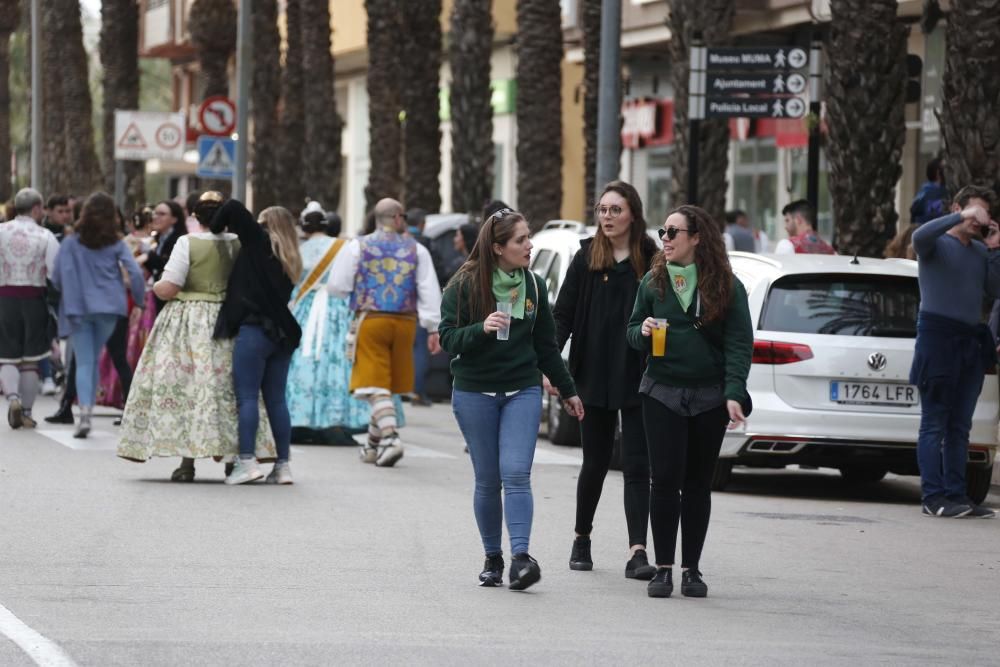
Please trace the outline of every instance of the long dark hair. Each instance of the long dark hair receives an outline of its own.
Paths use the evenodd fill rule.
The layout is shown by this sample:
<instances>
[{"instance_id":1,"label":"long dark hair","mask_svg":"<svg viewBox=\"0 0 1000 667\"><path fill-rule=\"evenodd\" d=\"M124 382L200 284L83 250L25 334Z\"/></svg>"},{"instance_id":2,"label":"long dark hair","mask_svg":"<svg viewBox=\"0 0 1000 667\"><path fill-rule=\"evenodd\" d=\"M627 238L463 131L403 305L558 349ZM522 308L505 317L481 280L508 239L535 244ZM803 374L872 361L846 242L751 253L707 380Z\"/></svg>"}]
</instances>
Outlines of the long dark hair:
<instances>
[{"instance_id":1,"label":"long dark hair","mask_svg":"<svg viewBox=\"0 0 1000 667\"><path fill-rule=\"evenodd\" d=\"M493 244L506 245L514 235L514 229L519 222L527 222L522 214L505 207L490 215L482 226L475 244L466 261L448 283L458 291L460 311L463 292L468 295L469 310L472 321L483 320L494 311L495 300L492 288L493 274L498 265L496 256L493 250Z\"/></svg>"},{"instance_id":2,"label":"long dark hair","mask_svg":"<svg viewBox=\"0 0 1000 667\"><path fill-rule=\"evenodd\" d=\"M719 227L715 220L702 208L689 205L682 205L669 213L667 218L676 213L685 216L692 236L696 233L700 241L695 248L694 262L698 273L697 285L702 305L702 321L709 322L722 319L728 307L731 296L734 277ZM665 298L668 281L667 261L662 251L654 257L651 269L651 281L661 300Z\"/></svg>"},{"instance_id":3,"label":"long dark hair","mask_svg":"<svg viewBox=\"0 0 1000 667\"><path fill-rule=\"evenodd\" d=\"M79 220L75 225L76 232L81 243L86 247L92 249L99 249L112 245L120 239L117 217L117 208L112 197L103 192L98 192L89 196L83 206Z\"/></svg>"},{"instance_id":4,"label":"long dark hair","mask_svg":"<svg viewBox=\"0 0 1000 667\"><path fill-rule=\"evenodd\" d=\"M629 233L629 251L630 263L639 281L647 272L647 257L655 252L656 246L646 233L646 221L644 217L642 201L636 189L630 183L615 180L607 184L598 200L598 202L609 192L615 192L625 199L632 218ZM614 253L611 241L606 235L598 219L595 237L590 247L588 267L591 271L606 271L615 265ZM595 220L599 217L595 213Z\"/></svg>"},{"instance_id":5,"label":"long dark hair","mask_svg":"<svg viewBox=\"0 0 1000 667\"><path fill-rule=\"evenodd\" d=\"M172 200L166 199L157 203L156 206L163 205L167 206L170 211L170 215L174 218L173 230L178 237L187 233L186 218L183 208L176 202Z\"/></svg>"}]
</instances>

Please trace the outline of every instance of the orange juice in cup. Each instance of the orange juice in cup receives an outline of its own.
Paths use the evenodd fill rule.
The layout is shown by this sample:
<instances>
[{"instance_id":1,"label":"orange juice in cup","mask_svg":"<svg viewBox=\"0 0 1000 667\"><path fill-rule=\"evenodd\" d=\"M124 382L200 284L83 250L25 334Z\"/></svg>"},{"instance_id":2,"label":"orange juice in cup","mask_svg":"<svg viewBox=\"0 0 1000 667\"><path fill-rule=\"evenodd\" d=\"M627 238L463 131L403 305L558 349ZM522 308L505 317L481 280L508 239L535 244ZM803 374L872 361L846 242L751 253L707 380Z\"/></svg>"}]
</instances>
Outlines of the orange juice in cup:
<instances>
[{"instance_id":1,"label":"orange juice in cup","mask_svg":"<svg viewBox=\"0 0 1000 667\"><path fill-rule=\"evenodd\" d=\"M652 330L652 356L657 357L663 357L665 354L667 331L669 327L669 322L665 319L655 319L656 325Z\"/></svg>"}]
</instances>

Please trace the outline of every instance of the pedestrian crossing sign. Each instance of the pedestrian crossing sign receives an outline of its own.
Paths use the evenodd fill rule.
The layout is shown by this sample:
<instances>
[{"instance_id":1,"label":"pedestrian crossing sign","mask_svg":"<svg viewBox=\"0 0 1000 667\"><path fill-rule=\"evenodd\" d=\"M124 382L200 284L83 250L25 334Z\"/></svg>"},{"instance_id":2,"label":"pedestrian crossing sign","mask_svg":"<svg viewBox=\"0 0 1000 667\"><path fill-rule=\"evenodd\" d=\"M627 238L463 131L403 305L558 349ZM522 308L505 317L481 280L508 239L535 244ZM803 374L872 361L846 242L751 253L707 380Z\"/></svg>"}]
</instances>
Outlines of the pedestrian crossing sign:
<instances>
[{"instance_id":1,"label":"pedestrian crossing sign","mask_svg":"<svg viewBox=\"0 0 1000 667\"><path fill-rule=\"evenodd\" d=\"M235 141L231 139L211 136L199 136L198 141L198 150L199 158L196 172L197 176L204 178L231 179L234 175L235 159Z\"/></svg>"}]
</instances>

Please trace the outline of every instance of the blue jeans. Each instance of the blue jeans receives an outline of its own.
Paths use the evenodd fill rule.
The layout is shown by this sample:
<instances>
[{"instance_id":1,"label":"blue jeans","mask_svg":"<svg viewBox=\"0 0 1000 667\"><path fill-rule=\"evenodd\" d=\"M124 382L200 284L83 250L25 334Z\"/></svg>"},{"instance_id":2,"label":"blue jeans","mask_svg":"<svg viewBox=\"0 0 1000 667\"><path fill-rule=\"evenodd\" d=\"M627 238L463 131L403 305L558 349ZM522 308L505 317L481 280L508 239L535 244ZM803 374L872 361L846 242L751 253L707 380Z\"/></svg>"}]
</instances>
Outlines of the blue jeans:
<instances>
[{"instance_id":1,"label":"blue jeans","mask_svg":"<svg viewBox=\"0 0 1000 667\"><path fill-rule=\"evenodd\" d=\"M75 381L78 400L81 407L94 407L96 400L96 389L98 381L98 362L100 352L113 331L119 316L114 314L92 314L83 316L78 328L69 335L75 357L77 369Z\"/></svg>"},{"instance_id":2,"label":"blue jeans","mask_svg":"<svg viewBox=\"0 0 1000 667\"><path fill-rule=\"evenodd\" d=\"M533 500L530 483L530 477L541 414L541 387L530 387L510 396L499 393L494 397L475 392L453 390L453 410L468 447L475 474L474 512L486 554L501 553L502 522L505 513L512 554L528 552L533 513ZM505 497L501 503L501 486Z\"/></svg>"},{"instance_id":3,"label":"blue jeans","mask_svg":"<svg viewBox=\"0 0 1000 667\"><path fill-rule=\"evenodd\" d=\"M283 350L267 336L261 327L254 325L242 325L236 338L233 356L233 378L238 407L238 436L240 457L254 457L259 418L258 400L262 393L277 451L278 462L289 461L290 452L291 426L286 397L286 383L292 354Z\"/></svg>"},{"instance_id":4,"label":"blue jeans","mask_svg":"<svg viewBox=\"0 0 1000 667\"><path fill-rule=\"evenodd\" d=\"M969 436L973 414L982 388L984 376L980 369L970 370L960 383L938 382L932 379L920 387L921 407L921 418L917 446L917 454L924 500L945 497L956 502L966 499L966 484L965 477Z\"/></svg>"},{"instance_id":5,"label":"blue jeans","mask_svg":"<svg viewBox=\"0 0 1000 667\"><path fill-rule=\"evenodd\" d=\"M428 336L428 331L423 327L418 325L415 338L413 352L414 376L414 393L425 399L424 388L430 361L430 354L427 346Z\"/></svg>"}]
</instances>

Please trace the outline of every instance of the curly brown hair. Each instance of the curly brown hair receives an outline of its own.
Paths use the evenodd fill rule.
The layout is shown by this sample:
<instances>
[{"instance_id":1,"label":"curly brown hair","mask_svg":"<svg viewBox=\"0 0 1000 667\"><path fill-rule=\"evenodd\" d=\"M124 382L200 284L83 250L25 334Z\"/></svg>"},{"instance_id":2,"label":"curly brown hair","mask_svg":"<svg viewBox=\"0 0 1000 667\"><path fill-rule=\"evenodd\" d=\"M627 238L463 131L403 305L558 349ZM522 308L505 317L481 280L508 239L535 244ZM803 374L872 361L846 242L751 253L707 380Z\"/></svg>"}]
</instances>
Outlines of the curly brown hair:
<instances>
[{"instance_id":1,"label":"curly brown hair","mask_svg":"<svg viewBox=\"0 0 1000 667\"><path fill-rule=\"evenodd\" d=\"M682 205L669 213L667 218L676 213L684 216L688 223L688 228L698 239L694 261L698 273L697 284L702 306L702 322L712 322L723 318L730 302L734 277L719 225L703 208L690 205ZM665 298L668 282L667 260L661 250L653 259L651 270L651 282L661 300Z\"/></svg>"},{"instance_id":2,"label":"curly brown hair","mask_svg":"<svg viewBox=\"0 0 1000 667\"><path fill-rule=\"evenodd\" d=\"M117 208L112 197L104 192L96 192L88 197L84 204L78 221L75 226L75 230L80 242L86 247L92 249L100 249L116 243L121 237L117 219Z\"/></svg>"}]
</instances>

